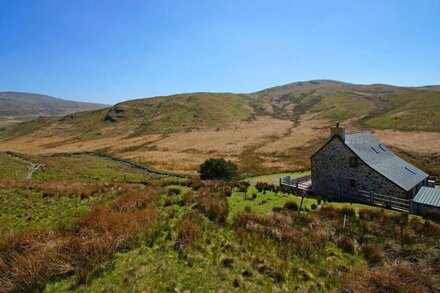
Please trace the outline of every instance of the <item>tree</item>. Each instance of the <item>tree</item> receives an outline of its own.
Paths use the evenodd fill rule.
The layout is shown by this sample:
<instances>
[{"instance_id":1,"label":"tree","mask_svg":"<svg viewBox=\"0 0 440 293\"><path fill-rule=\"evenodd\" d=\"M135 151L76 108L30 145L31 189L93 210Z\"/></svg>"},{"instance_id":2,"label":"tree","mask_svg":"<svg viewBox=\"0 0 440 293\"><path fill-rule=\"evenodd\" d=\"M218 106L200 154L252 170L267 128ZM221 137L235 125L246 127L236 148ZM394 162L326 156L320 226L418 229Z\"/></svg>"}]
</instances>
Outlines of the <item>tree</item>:
<instances>
[{"instance_id":1,"label":"tree","mask_svg":"<svg viewBox=\"0 0 440 293\"><path fill-rule=\"evenodd\" d=\"M227 161L223 158L219 159L211 158L206 160L200 166L199 171L201 179L230 179L236 176L238 168L236 164L231 161Z\"/></svg>"}]
</instances>

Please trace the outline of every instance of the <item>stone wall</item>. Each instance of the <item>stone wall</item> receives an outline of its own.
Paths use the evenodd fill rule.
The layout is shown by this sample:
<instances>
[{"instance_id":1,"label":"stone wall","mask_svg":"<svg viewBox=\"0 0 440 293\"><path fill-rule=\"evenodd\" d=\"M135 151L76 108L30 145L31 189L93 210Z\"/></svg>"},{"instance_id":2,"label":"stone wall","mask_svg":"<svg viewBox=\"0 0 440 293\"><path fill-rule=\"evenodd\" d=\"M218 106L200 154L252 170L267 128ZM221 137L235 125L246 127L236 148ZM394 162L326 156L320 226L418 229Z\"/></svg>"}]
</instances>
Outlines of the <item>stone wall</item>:
<instances>
[{"instance_id":1,"label":"stone wall","mask_svg":"<svg viewBox=\"0 0 440 293\"><path fill-rule=\"evenodd\" d=\"M357 200L362 200L359 194L358 190L372 191L376 193L404 198L408 199L412 197L412 192L407 192L378 173L359 159L357 159L357 167L350 166L350 157L358 157L339 139L335 137L311 159L312 175L312 189L316 194L341 198L351 198Z\"/></svg>"}]
</instances>

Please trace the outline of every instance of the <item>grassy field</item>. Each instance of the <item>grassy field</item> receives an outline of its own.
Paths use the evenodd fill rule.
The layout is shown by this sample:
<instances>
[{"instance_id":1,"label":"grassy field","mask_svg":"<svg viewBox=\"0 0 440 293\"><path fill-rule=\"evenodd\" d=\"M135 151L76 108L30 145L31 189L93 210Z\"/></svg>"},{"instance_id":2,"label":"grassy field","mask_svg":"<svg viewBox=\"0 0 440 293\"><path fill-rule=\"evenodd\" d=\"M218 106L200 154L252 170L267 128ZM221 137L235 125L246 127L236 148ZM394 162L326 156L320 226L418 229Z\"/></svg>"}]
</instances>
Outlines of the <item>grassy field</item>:
<instances>
[{"instance_id":1,"label":"grassy field","mask_svg":"<svg viewBox=\"0 0 440 293\"><path fill-rule=\"evenodd\" d=\"M41 168L34 174L34 179L40 180L57 179L99 180L108 182L111 181L141 181L147 178L149 176L143 172L106 159L95 155L59 155L55 156L37 156L33 158L45 166Z\"/></svg>"},{"instance_id":2,"label":"grassy field","mask_svg":"<svg viewBox=\"0 0 440 293\"><path fill-rule=\"evenodd\" d=\"M270 191L264 192L258 192L256 188L251 186L246 193L244 192L233 192L230 198L228 198L228 202L230 209L228 220L231 222L237 214L248 208L252 211L259 214L266 214L270 212L275 208L283 208L286 202L294 202L300 207L301 197L285 193L277 193ZM303 204L303 208L310 211L312 205L318 202L314 199L305 198ZM252 197L255 193L255 198Z\"/></svg>"},{"instance_id":3,"label":"grassy field","mask_svg":"<svg viewBox=\"0 0 440 293\"><path fill-rule=\"evenodd\" d=\"M325 202L314 198L305 198L300 215L297 210L301 200L300 196L273 191L260 192L253 186L246 187L244 182L204 181L193 178L166 177L158 179L146 177L128 168L95 156L82 155L78 156L38 156L31 159L46 165L30 180L0 178L0 287L6 291L87 292L105 291L130 292L136 291L183 292L187 291L308 292L332 292L338 290L369 292L385 291L389 288L397 288L401 291L434 292L440 289L438 266L440 259L440 226L417 217L407 217L403 214L363 205ZM286 173L247 178L249 182L277 182L278 178ZM305 173L287 173L293 176L299 176ZM344 215L348 218L344 227Z\"/></svg>"},{"instance_id":4,"label":"grassy field","mask_svg":"<svg viewBox=\"0 0 440 293\"><path fill-rule=\"evenodd\" d=\"M56 229L60 224L71 225L75 220L89 211L91 207L99 203L110 202L116 197L116 193L110 193L96 195L85 198L77 196L44 197L42 192L20 188L0 188L0 238L12 233L16 233L22 230L33 229Z\"/></svg>"},{"instance_id":5,"label":"grassy field","mask_svg":"<svg viewBox=\"0 0 440 293\"><path fill-rule=\"evenodd\" d=\"M27 173L28 171L29 165L22 161L12 157L5 153L0 153L0 178L26 178Z\"/></svg>"},{"instance_id":6,"label":"grassy field","mask_svg":"<svg viewBox=\"0 0 440 293\"><path fill-rule=\"evenodd\" d=\"M310 175L310 171L306 171L302 172L292 172L280 173L263 175L246 178L245 181L252 183L262 182L272 184L279 184L280 177L281 178L285 178L283 177L289 176L292 178Z\"/></svg>"},{"instance_id":7,"label":"grassy field","mask_svg":"<svg viewBox=\"0 0 440 293\"><path fill-rule=\"evenodd\" d=\"M405 91L400 93L387 96L386 99L393 105L393 109L383 114L366 121L366 125L379 129L393 129L411 131L440 131L440 93L420 93L412 91Z\"/></svg>"},{"instance_id":8,"label":"grassy field","mask_svg":"<svg viewBox=\"0 0 440 293\"><path fill-rule=\"evenodd\" d=\"M333 121L345 121L351 118L356 117L361 117L369 114L376 110L377 108L373 102L363 98L350 95L343 96L329 96L324 98L318 103L313 106L310 110L312 112L320 112L319 116L325 118L329 118Z\"/></svg>"}]
</instances>

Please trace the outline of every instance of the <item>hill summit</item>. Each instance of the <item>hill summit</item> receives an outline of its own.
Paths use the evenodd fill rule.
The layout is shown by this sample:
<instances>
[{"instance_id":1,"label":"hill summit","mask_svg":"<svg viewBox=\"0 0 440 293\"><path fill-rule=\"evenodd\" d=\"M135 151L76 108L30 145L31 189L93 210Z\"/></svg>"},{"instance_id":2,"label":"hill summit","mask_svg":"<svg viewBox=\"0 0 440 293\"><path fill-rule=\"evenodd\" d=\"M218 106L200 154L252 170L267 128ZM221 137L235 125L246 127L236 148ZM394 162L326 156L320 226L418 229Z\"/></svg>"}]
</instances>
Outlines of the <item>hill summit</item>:
<instances>
[{"instance_id":1,"label":"hill summit","mask_svg":"<svg viewBox=\"0 0 440 293\"><path fill-rule=\"evenodd\" d=\"M45 117L0 130L0 150L13 150L28 153L49 153L87 151L103 151L119 157L135 160L162 169L177 171L195 171L201 162L210 157L224 157L241 163L241 172L257 173L309 168L309 157L328 137L328 127L338 120L352 131L368 129L406 159L436 175L440 159L440 86L410 87L400 87L380 84L360 85L328 80L313 80L279 86L247 94L221 93L190 93L132 100L97 110L70 114L60 117ZM429 160L419 161L422 156Z\"/></svg>"}]
</instances>

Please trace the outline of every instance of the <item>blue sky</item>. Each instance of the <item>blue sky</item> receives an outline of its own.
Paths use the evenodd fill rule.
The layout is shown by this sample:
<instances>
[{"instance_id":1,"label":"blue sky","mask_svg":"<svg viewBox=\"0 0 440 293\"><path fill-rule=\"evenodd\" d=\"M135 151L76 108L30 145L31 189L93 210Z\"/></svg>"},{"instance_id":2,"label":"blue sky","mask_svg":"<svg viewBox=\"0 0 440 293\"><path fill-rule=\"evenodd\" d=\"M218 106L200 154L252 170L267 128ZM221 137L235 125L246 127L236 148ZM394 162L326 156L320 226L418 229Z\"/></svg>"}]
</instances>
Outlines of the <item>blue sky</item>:
<instances>
[{"instance_id":1,"label":"blue sky","mask_svg":"<svg viewBox=\"0 0 440 293\"><path fill-rule=\"evenodd\" d=\"M225 92L250 92L277 85L313 79L331 79L357 83L384 83L413 86L417 85L440 84L440 1L276 1L219 1L202 0L198 1L76 0L0 0L0 91L21 91L41 93L63 98L112 104L129 99L186 92L206 91Z\"/></svg>"}]
</instances>

